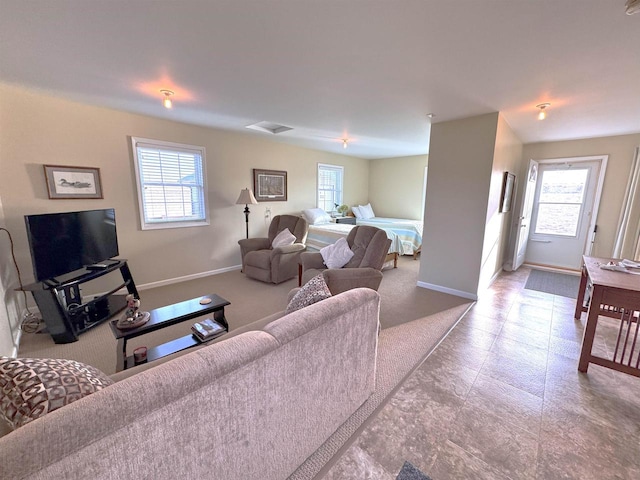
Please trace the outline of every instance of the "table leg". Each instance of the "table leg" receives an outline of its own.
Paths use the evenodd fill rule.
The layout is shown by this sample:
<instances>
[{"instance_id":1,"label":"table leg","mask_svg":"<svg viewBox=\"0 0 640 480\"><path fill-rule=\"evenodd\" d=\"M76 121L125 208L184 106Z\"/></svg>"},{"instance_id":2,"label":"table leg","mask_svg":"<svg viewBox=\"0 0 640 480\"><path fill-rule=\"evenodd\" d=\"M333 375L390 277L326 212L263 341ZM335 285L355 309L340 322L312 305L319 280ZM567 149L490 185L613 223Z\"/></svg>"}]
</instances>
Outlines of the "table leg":
<instances>
[{"instance_id":1,"label":"table leg","mask_svg":"<svg viewBox=\"0 0 640 480\"><path fill-rule=\"evenodd\" d=\"M127 343L125 338L119 338L117 344L117 353L116 372L119 372L127 368L126 356L126 343Z\"/></svg>"},{"instance_id":2,"label":"table leg","mask_svg":"<svg viewBox=\"0 0 640 480\"><path fill-rule=\"evenodd\" d=\"M603 287L598 285L594 285L591 299L588 311L587 320L583 337L580 359L579 358L578 371L586 373L589 365L599 314L603 294Z\"/></svg>"},{"instance_id":3,"label":"table leg","mask_svg":"<svg viewBox=\"0 0 640 480\"><path fill-rule=\"evenodd\" d=\"M584 266L583 264L581 278L574 316L576 320L580 319L583 309L583 305L587 283L588 283L588 276L585 264Z\"/></svg>"}]
</instances>

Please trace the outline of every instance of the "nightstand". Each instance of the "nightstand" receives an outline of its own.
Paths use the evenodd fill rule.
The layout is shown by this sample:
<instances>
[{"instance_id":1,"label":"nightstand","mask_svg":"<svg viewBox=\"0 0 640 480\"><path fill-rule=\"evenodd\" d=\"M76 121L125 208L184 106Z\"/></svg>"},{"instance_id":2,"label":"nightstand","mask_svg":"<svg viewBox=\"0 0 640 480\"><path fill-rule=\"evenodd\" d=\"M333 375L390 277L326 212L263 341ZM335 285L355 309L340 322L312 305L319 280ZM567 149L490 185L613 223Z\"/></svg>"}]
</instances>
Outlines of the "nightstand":
<instances>
[{"instance_id":1,"label":"nightstand","mask_svg":"<svg viewBox=\"0 0 640 480\"><path fill-rule=\"evenodd\" d=\"M334 219L335 223L339 223L346 224L356 225L356 217L344 216L346 217L335 217Z\"/></svg>"}]
</instances>

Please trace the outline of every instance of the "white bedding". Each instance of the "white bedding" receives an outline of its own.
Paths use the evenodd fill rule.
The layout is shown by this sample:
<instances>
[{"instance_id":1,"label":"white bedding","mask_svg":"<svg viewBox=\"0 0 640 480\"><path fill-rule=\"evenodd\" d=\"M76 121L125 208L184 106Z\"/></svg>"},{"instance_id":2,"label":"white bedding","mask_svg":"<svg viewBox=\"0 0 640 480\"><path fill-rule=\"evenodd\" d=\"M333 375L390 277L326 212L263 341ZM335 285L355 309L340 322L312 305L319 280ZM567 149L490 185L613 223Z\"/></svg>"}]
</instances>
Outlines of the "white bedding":
<instances>
[{"instance_id":1,"label":"white bedding","mask_svg":"<svg viewBox=\"0 0 640 480\"><path fill-rule=\"evenodd\" d=\"M357 225L371 225L393 233L396 236L399 246L397 251L402 255L413 255L420 250L422 244L423 226L423 222L418 220L403 219L399 218L379 217L375 217L367 219L356 219Z\"/></svg>"}]
</instances>

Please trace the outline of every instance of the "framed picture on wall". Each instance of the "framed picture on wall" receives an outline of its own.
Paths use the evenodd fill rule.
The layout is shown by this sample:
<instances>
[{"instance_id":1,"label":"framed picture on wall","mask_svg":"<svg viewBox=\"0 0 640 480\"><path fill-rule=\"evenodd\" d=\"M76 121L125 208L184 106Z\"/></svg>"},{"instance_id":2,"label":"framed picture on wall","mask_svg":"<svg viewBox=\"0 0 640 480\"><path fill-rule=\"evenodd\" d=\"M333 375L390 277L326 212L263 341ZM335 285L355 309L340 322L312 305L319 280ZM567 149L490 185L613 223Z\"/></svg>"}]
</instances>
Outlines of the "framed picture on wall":
<instances>
[{"instance_id":1,"label":"framed picture on wall","mask_svg":"<svg viewBox=\"0 0 640 480\"><path fill-rule=\"evenodd\" d=\"M258 202L275 201L287 201L287 172L283 171L269 170L253 169L254 189L254 193L255 197Z\"/></svg>"},{"instance_id":2,"label":"framed picture on wall","mask_svg":"<svg viewBox=\"0 0 640 480\"><path fill-rule=\"evenodd\" d=\"M51 165L43 165L49 197L51 199L102 199L103 195L102 191L99 168Z\"/></svg>"},{"instance_id":3,"label":"framed picture on wall","mask_svg":"<svg viewBox=\"0 0 640 480\"><path fill-rule=\"evenodd\" d=\"M515 184L515 175L505 171L503 182L502 194L500 206L500 212L503 213L509 212L511 209L514 188Z\"/></svg>"}]
</instances>

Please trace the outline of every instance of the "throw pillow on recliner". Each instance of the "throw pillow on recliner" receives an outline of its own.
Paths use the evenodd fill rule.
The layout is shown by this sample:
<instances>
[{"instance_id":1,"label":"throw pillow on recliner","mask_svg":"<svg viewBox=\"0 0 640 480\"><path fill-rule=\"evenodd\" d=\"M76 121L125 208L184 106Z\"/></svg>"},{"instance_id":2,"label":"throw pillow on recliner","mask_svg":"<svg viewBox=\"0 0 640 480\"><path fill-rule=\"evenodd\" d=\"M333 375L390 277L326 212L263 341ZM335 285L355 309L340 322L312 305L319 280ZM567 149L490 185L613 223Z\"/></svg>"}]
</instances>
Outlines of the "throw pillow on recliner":
<instances>
[{"instance_id":1,"label":"throw pillow on recliner","mask_svg":"<svg viewBox=\"0 0 640 480\"><path fill-rule=\"evenodd\" d=\"M276 248L284 246L292 245L296 240L296 236L291 233L288 228L286 228L277 234L272 242L272 248Z\"/></svg>"},{"instance_id":2,"label":"throw pillow on recliner","mask_svg":"<svg viewBox=\"0 0 640 480\"><path fill-rule=\"evenodd\" d=\"M327 268L341 268L349 262L354 255L354 253L349 246L345 237L341 237L334 243L326 246L320 249L320 253Z\"/></svg>"}]
</instances>

